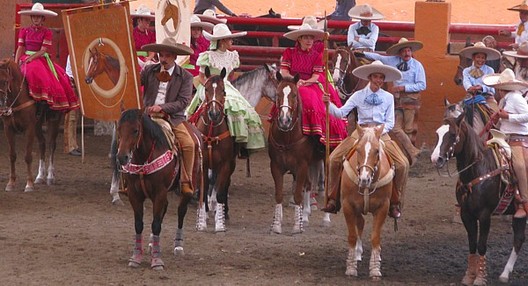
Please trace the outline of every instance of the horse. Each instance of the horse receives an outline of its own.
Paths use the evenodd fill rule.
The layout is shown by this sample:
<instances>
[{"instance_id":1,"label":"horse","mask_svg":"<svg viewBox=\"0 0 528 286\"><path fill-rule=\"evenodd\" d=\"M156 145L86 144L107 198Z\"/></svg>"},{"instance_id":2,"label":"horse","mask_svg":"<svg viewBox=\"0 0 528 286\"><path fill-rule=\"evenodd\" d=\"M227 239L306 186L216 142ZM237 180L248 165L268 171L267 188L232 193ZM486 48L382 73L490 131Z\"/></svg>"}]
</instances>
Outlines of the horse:
<instances>
[{"instance_id":1,"label":"horse","mask_svg":"<svg viewBox=\"0 0 528 286\"><path fill-rule=\"evenodd\" d=\"M278 234L282 233L282 221L283 181L283 177L286 172L291 172L295 178L294 189L295 214L294 218L293 233L298 234L304 232L303 222L308 220L308 216L310 209L310 205L303 207L303 190L305 186L309 187L317 183L317 172L310 172L310 167L324 159L324 153L318 150L320 144L309 136L303 134L302 127L302 103L297 86L299 78L298 74L292 78L288 77L282 77L279 71L276 76L279 81L276 100L277 112L273 117L269 132L268 143L268 152L270 159L270 167L275 186L275 199L276 203L273 221L271 227L271 231Z\"/></svg>"},{"instance_id":2,"label":"horse","mask_svg":"<svg viewBox=\"0 0 528 286\"><path fill-rule=\"evenodd\" d=\"M34 183L46 183L51 186L55 180L54 169L54 155L56 148L56 139L58 135L60 122L62 113L60 111L52 110L46 102L36 102L30 97L27 83L17 63L10 59L5 59L0 62L0 80L1 86L0 90L2 97L0 100L0 116L3 120L5 133L8 141L10 153L10 178L6 187L5 191L14 191L16 179L15 166L16 157L15 142L15 134L21 132L26 132L26 151L25 160L27 168L27 176L25 192L29 192L34 190ZM35 136L37 137L40 158L37 178L33 182L31 167L33 142ZM46 175L46 146L49 147L49 163ZM47 124L47 131L48 138L46 139L43 129L44 122Z\"/></svg>"},{"instance_id":3,"label":"horse","mask_svg":"<svg viewBox=\"0 0 528 286\"><path fill-rule=\"evenodd\" d=\"M277 89L277 80L275 75L277 71L277 68L275 64L265 64L252 70L244 73L237 77L235 80L231 81L232 84L253 107L257 106L263 96L273 101L275 101Z\"/></svg>"},{"instance_id":4,"label":"horse","mask_svg":"<svg viewBox=\"0 0 528 286\"><path fill-rule=\"evenodd\" d=\"M119 81L120 71L120 65L117 59L98 50L97 47L89 49L90 56L88 66L86 70L85 82L90 85L96 77L104 72L106 73L114 85Z\"/></svg>"},{"instance_id":5,"label":"horse","mask_svg":"<svg viewBox=\"0 0 528 286\"><path fill-rule=\"evenodd\" d=\"M254 31L275 32L279 32L284 33L290 31L287 27L280 26L254 25L250 25L236 24L238 25L233 25L232 30L241 31ZM274 39L270 38L256 37L242 37L234 39L234 40L237 45L252 46L273 46ZM279 37L278 42L279 47L293 47L295 44L295 42L289 39L283 37ZM280 19L282 14L276 13L271 7L266 14L254 18L271 18Z\"/></svg>"},{"instance_id":6,"label":"horse","mask_svg":"<svg viewBox=\"0 0 528 286\"><path fill-rule=\"evenodd\" d=\"M151 200L153 213L151 241L151 268L155 270L164 270L164 264L161 258L160 245L160 234L163 220L167 210L168 204L167 196L169 191L179 186L180 166L180 157L171 147L161 127L140 109L131 109L123 112L118 122L117 132L119 139L116 157L128 189L127 193L134 213L135 231L135 245L132 256L129 260L128 266L135 268L140 266L143 258L143 248L142 239L144 202L147 198ZM178 208L178 226L176 233L174 255L183 254L183 223L191 196L182 196Z\"/></svg>"},{"instance_id":7,"label":"horse","mask_svg":"<svg viewBox=\"0 0 528 286\"><path fill-rule=\"evenodd\" d=\"M431 156L431 161L439 169L443 167L455 156L459 179L456 190L457 201L461 208L460 215L468 236L469 247L468 266L465 275L462 280L462 285L486 285L487 278L486 254L488 237L491 225L491 214L512 214L516 211L513 199L515 190L502 180L502 176L509 170L507 165L497 163L492 149L487 147L471 127L466 123L463 114L456 118L446 118L437 130L438 140ZM513 248L507 263L499 279L503 282L507 282L525 238L526 218L512 218L513 238Z\"/></svg>"},{"instance_id":8,"label":"horse","mask_svg":"<svg viewBox=\"0 0 528 286\"><path fill-rule=\"evenodd\" d=\"M161 20L161 25L165 26L168 21L172 19L172 23L173 25L174 31L178 31L178 30L180 23L179 19L180 15L179 9L177 5L173 5L170 1L171 0L166 0L166 5L164 9L163 17Z\"/></svg>"},{"instance_id":9,"label":"horse","mask_svg":"<svg viewBox=\"0 0 528 286\"><path fill-rule=\"evenodd\" d=\"M383 131L384 125L362 127L358 125L357 129L359 137L353 152L347 156L341 176L341 187L342 193L341 202L344 216L347 224L349 251L346 263L346 275L358 277L358 263L361 259L363 248L361 237L363 233L365 222L365 217L369 212L373 215L371 241L372 247L369 268L369 277L373 280L378 282L381 278L381 231L388 214L393 183L394 171L388 158L388 154L383 150L383 144L380 139Z\"/></svg>"},{"instance_id":10,"label":"horse","mask_svg":"<svg viewBox=\"0 0 528 286\"><path fill-rule=\"evenodd\" d=\"M456 118L463 114L464 115L464 119L480 137L484 140L489 139L490 119L492 112L492 110L486 105L478 103L473 103L465 104L463 100L459 102L455 103L451 103L446 99L444 99L444 103L445 109L443 118Z\"/></svg>"}]
</instances>

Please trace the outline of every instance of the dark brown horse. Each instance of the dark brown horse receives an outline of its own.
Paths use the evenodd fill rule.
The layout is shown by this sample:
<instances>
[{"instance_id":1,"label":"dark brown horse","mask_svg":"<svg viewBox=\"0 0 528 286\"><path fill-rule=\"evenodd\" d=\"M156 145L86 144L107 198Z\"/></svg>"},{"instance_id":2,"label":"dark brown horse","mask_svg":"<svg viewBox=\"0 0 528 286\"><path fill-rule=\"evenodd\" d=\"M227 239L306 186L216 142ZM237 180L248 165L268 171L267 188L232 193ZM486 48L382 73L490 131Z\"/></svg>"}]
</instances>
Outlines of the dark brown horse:
<instances>
[{"instance_id":1,"label":"dark brown horse","mask_svg":"<svg viewBox=\"0 0 528 286\"><path fill-rule=\"evenodd\" d=\"M152 202L153 218L152 222L151 247L151 268L157 270L163 270L164 264L161 259L160 244L160 234L163 220L168 204L167 195L169 190L179 187L179 167L181 166L178 154L170 145L161 127L141 110L131 109L123 112L119 120L117 129L118 141L117 160L122 170L127 189L127 193L134 212L135 230L136 234L133 254L129 261L129 267L139 267L142 261L143 253L142 235L143 229L143 221L144 201L149 198ZM191 197L182 196L178 208L178 226L176 234L174 253L178 254L183 253L183 224L189 202Z\"/></svg>"},{"instance_id":2,"label":"dark brown horse","mask_svg":"<svg viewBox=\"0 0 528 286\"><path fill-rule=\"evenodd\" d=\"M276 76L279 81L276 100L277 111L272 120L268 140L268 151L270 159L270 166L275 185L275 196L276 206L271 231L275 233L282 233L282 213L283 189L283 177L287 172L291 172L295 179L294 190L295 214L293 228L293 233L303 233L303 220L307 221L307 214L310 210L310 206L303 206L303 189L307 186L307 195L318 182L317 178L318 174L315 167L325 156L318 142L309 136L303 134L302 127L302 101L296 84L300 78L297 74L294 78L283 78L278 71Z\"/></svg>"},{"instance_id":3,"label":"dark brown horse","mask_svg":"<svg viewBox=\"0 0 528 286\"><path fill-rule=\"evenodd\" d=\"M204 148L204 168L209 173L204 178L204 187L205 193L209 199L209 207L215 211L215 232L226 232L225 222L228 218L228 192L231 181L231 176L235 169L236 165L236 158L240 148L239 144L236 144L233 138L230 134L227 120L227 116L224 110L225 99L226 93L225 92L224 79L226 75L226 70L222 69L221 74L212 76L208 68L206 68L205 73L207 80L204 85L205 89L205 98L201 108L196 112L200 112L198 121L196 125L199 131L203 134ZM205 208L200 213L198 230L202 231L206 229Z\"/></svg>"},{"instance_id":4,"label":"dark brown horse","mask_svg":"<svg viewBox=\"0 0 528 286\"><path fill-rule=\"evenodd\" d=\"M86 70L85 83L90 84L93 82L94 78L103 73L106 73L114 85L118 83L120 75L120 65L117 59L98 50L96 46L92 49L89 49L90 54L87 71Z\"/></svg>"},{"instance_id":5,"label":"dark brown horse","mask_svg":"<svg viewBox=\"0 0 528 286\"><path fill-rule=\"evenodd\" d=\"M451 159L455 157L459 178L456 191L457 201L461 208L460 214L468 236L469 247L468 266L462 282L463 285L487 285L487 270L486 261L487 243L491 225L491 214L513 214L515 210L513 199L515 190L502 180L502 175L509 170L507 165L497 165L492 149L487 147L483 141L465 121L463 114L456 118L446 118L437 131L438 141L430 158L437 168L442 168ZM509 259L499 279L503 282L507 282L525 238L526 218L512 218L513 236L513 248ZM505 206L502 210L498 205Z\"/></svg>"}]
</instances>

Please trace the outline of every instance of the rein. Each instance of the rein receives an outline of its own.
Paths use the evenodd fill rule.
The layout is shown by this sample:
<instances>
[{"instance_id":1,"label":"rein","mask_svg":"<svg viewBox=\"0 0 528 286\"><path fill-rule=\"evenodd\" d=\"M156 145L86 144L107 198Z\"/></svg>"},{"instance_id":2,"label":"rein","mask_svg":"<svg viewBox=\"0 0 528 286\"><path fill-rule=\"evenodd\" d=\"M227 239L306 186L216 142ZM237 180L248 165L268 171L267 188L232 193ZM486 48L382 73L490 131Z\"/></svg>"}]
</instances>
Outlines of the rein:
<instances>
[{"instance_id":1,"label":"rein","mask_svg":"<svg viewBox=\"0 0 528 286\"><path fill-rule=\"evenodd\" d=\"M347 55L347 60L348 58L346 65L344 69L338 69L340 72L340 76L337 82L336 81L336 85L340 93L341 93L346 97L344 98L349 98L354 92L358 87L360 83L360 80L357 81L355 86L354 87L350 92L347 91L345 85L345 78L347 74L351 74L351 70L350 70L352 59L350 54L348 51L344 50L344 51Z\"/></svg>"},{"instance_id":2,"label":"rein","mask_svg":"<svg viewBox=\"0 0 528 286\"><path fill-rule=\"evenodd\" d=\"M270 142L278 151L283 152L288 150L292 148L296 145L303 143L308 140L308 136L303 136L298 140L292 143L288 144L279 144L273 135L273 132L269 132L269 138ZM282 132L286 133L292 131L298 123L302 115L302 108L301 110L302 103L299 101L297 101L297 116L292 120L294 120L290 128L286 129L281 128L278 123L278 113L276 118L274 118L274 125L277 125L277 129ZM283 104L279 106L278 110L284 107L290 110L293 115L294 108ZM279 99L277 96L277 101ZM302 130L301 133L302 135Z\"/></svg>"},{"instance_id":3,"label":"rein","mask_svg":"<svg viewBox=\"0 0 528 286\"><path fill-rule=\"evenodd\" d=\"M209 162L209 166L213 166L213 160L212 155L213 149L213 145L217 145L223 140L230 137L229 129L225 131L219 135L213 136L214 128L221 126L224 122L226 116L224 112L224 105L220 102L216 100L212 100L205 103L205 108L202 113L207 111L207 107L212 103L216 103L220 105L220 109L222 114L220 122L216 124L213 123L209 117L210 122L209 123L205 121L204 116L201 116L201 119L204 125L209 127L207 135L202 134L202 138L205 144L207 145Z\"/></svg>"},{"instance_id":4,"label":"rein","mask_svg":"<svg viewBox=\"0 0 528 286\"><path fill-rule=\"evenodd\" d=\"M0 117L8 117L12 115L14 113L21 110L34 104L35 102L34 100L30 100L17 106L13 107L15 103L16 103L22 92L24 85L26 77L24 73L20 86L18 93L8 107L0 108ZM5 90L1 89L0 88L0 92L4 94L5 96L5 101L7 104L8 94L12 92L10 83L12 82L8 80L6 80L7 86ZM11 75L11 70L8 68L6 68L7 73L10 79L14 79Z\"/></svg>"}]
</instances>

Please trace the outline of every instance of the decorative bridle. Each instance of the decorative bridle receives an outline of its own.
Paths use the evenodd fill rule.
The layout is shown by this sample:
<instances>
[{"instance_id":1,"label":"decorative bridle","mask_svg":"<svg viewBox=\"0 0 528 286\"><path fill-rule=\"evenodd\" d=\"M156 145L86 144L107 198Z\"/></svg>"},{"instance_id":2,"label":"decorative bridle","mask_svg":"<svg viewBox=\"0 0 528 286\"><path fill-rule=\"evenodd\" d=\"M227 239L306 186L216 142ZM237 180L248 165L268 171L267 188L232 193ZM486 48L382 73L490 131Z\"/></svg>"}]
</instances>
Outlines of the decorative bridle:
<instances>
[{"instance_id":1,"label":"decorative bridle","mask_svg":"<svg viewBox=\"0 0 528 286\"><path fill-rule=\"evenodd\" d=\"M8 68L2 68L2 70L5 70L9 78L5 80L5 87L0 89L0 94L2 94L5 106L0 106L0 117L8 117L12 115L12 114L16 112L32 105L35 103L32 99L24 103L14 107L14 105L18 100L22 92L26 77L24 73L19 89L17 94L9 106L7 106L8 98L12 91L11 84L13 77L11 74L11 70L7 67Z\"/></svg>"},{"instance_id":2,"label":"decorative bridle","mask_svg":"<svg viewBox=\"0 0 528 286\"><path fill-rule=\"evenodd\" d=\"M457 145L460 143L460 136L462 128L462 126L457 126L456 134L455 139L451 145L448 149L445 154L446 156L446 163L445 163L448 176L449 177L453 177L458 175L462 173L470 168L480 161L481 160L476 160L461 170L456 172L452 174L450 171L449 166L449 160L454 157ZM445 177L445 175L440 173L440 168L436 168L439 175L440 176ZM466 128L468 128L467 126L466 124ZM461 123L465 124L464 122Z\"/></svg>"},{"instance_id":3,"label":"decorative bridle","mask_svg":"<svg viewBox=\"0 0 528 286\"><path fill-rule=\"evenodd\" d=\"M345 83L345 78L347 74L351 74L353 72L351 71L352 65L352 60L351 51L344 49L339 49L342 50L346 55L346 64L344 70L343 68L339 68L340 76L336 83L335 82L337 89L338 87L339 92L346 96L344 98L348 98L352 95L359 85L360 81L359 80L356 82L356 86L349 92L346 90ZM335 65L334 68L335 70Z\"/></svg>"}]
</instances>

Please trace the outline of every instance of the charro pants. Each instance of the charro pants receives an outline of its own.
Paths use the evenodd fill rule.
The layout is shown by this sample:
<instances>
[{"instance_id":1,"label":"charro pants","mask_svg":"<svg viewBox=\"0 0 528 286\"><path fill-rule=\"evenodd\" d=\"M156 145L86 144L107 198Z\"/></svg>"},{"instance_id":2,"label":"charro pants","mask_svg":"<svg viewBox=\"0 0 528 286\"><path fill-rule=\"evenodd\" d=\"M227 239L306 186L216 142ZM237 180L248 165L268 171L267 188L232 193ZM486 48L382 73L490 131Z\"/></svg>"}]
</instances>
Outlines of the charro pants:
<instances>
[{"instance_id":1,"label":"charro pants","mask_svg":"<svg viewBox=\"0 0 528 286\"><path fill-rule=\"evenodd\" d=\"M172 128L175 135L176 139L179 143L182 151L183 170L181 180L182 183L189 183L192 187L192 178L195 156L195 146L193 138L191 136L190 132L187 128L183 122L178 125Z\"/></svg>"}]
</instances>

